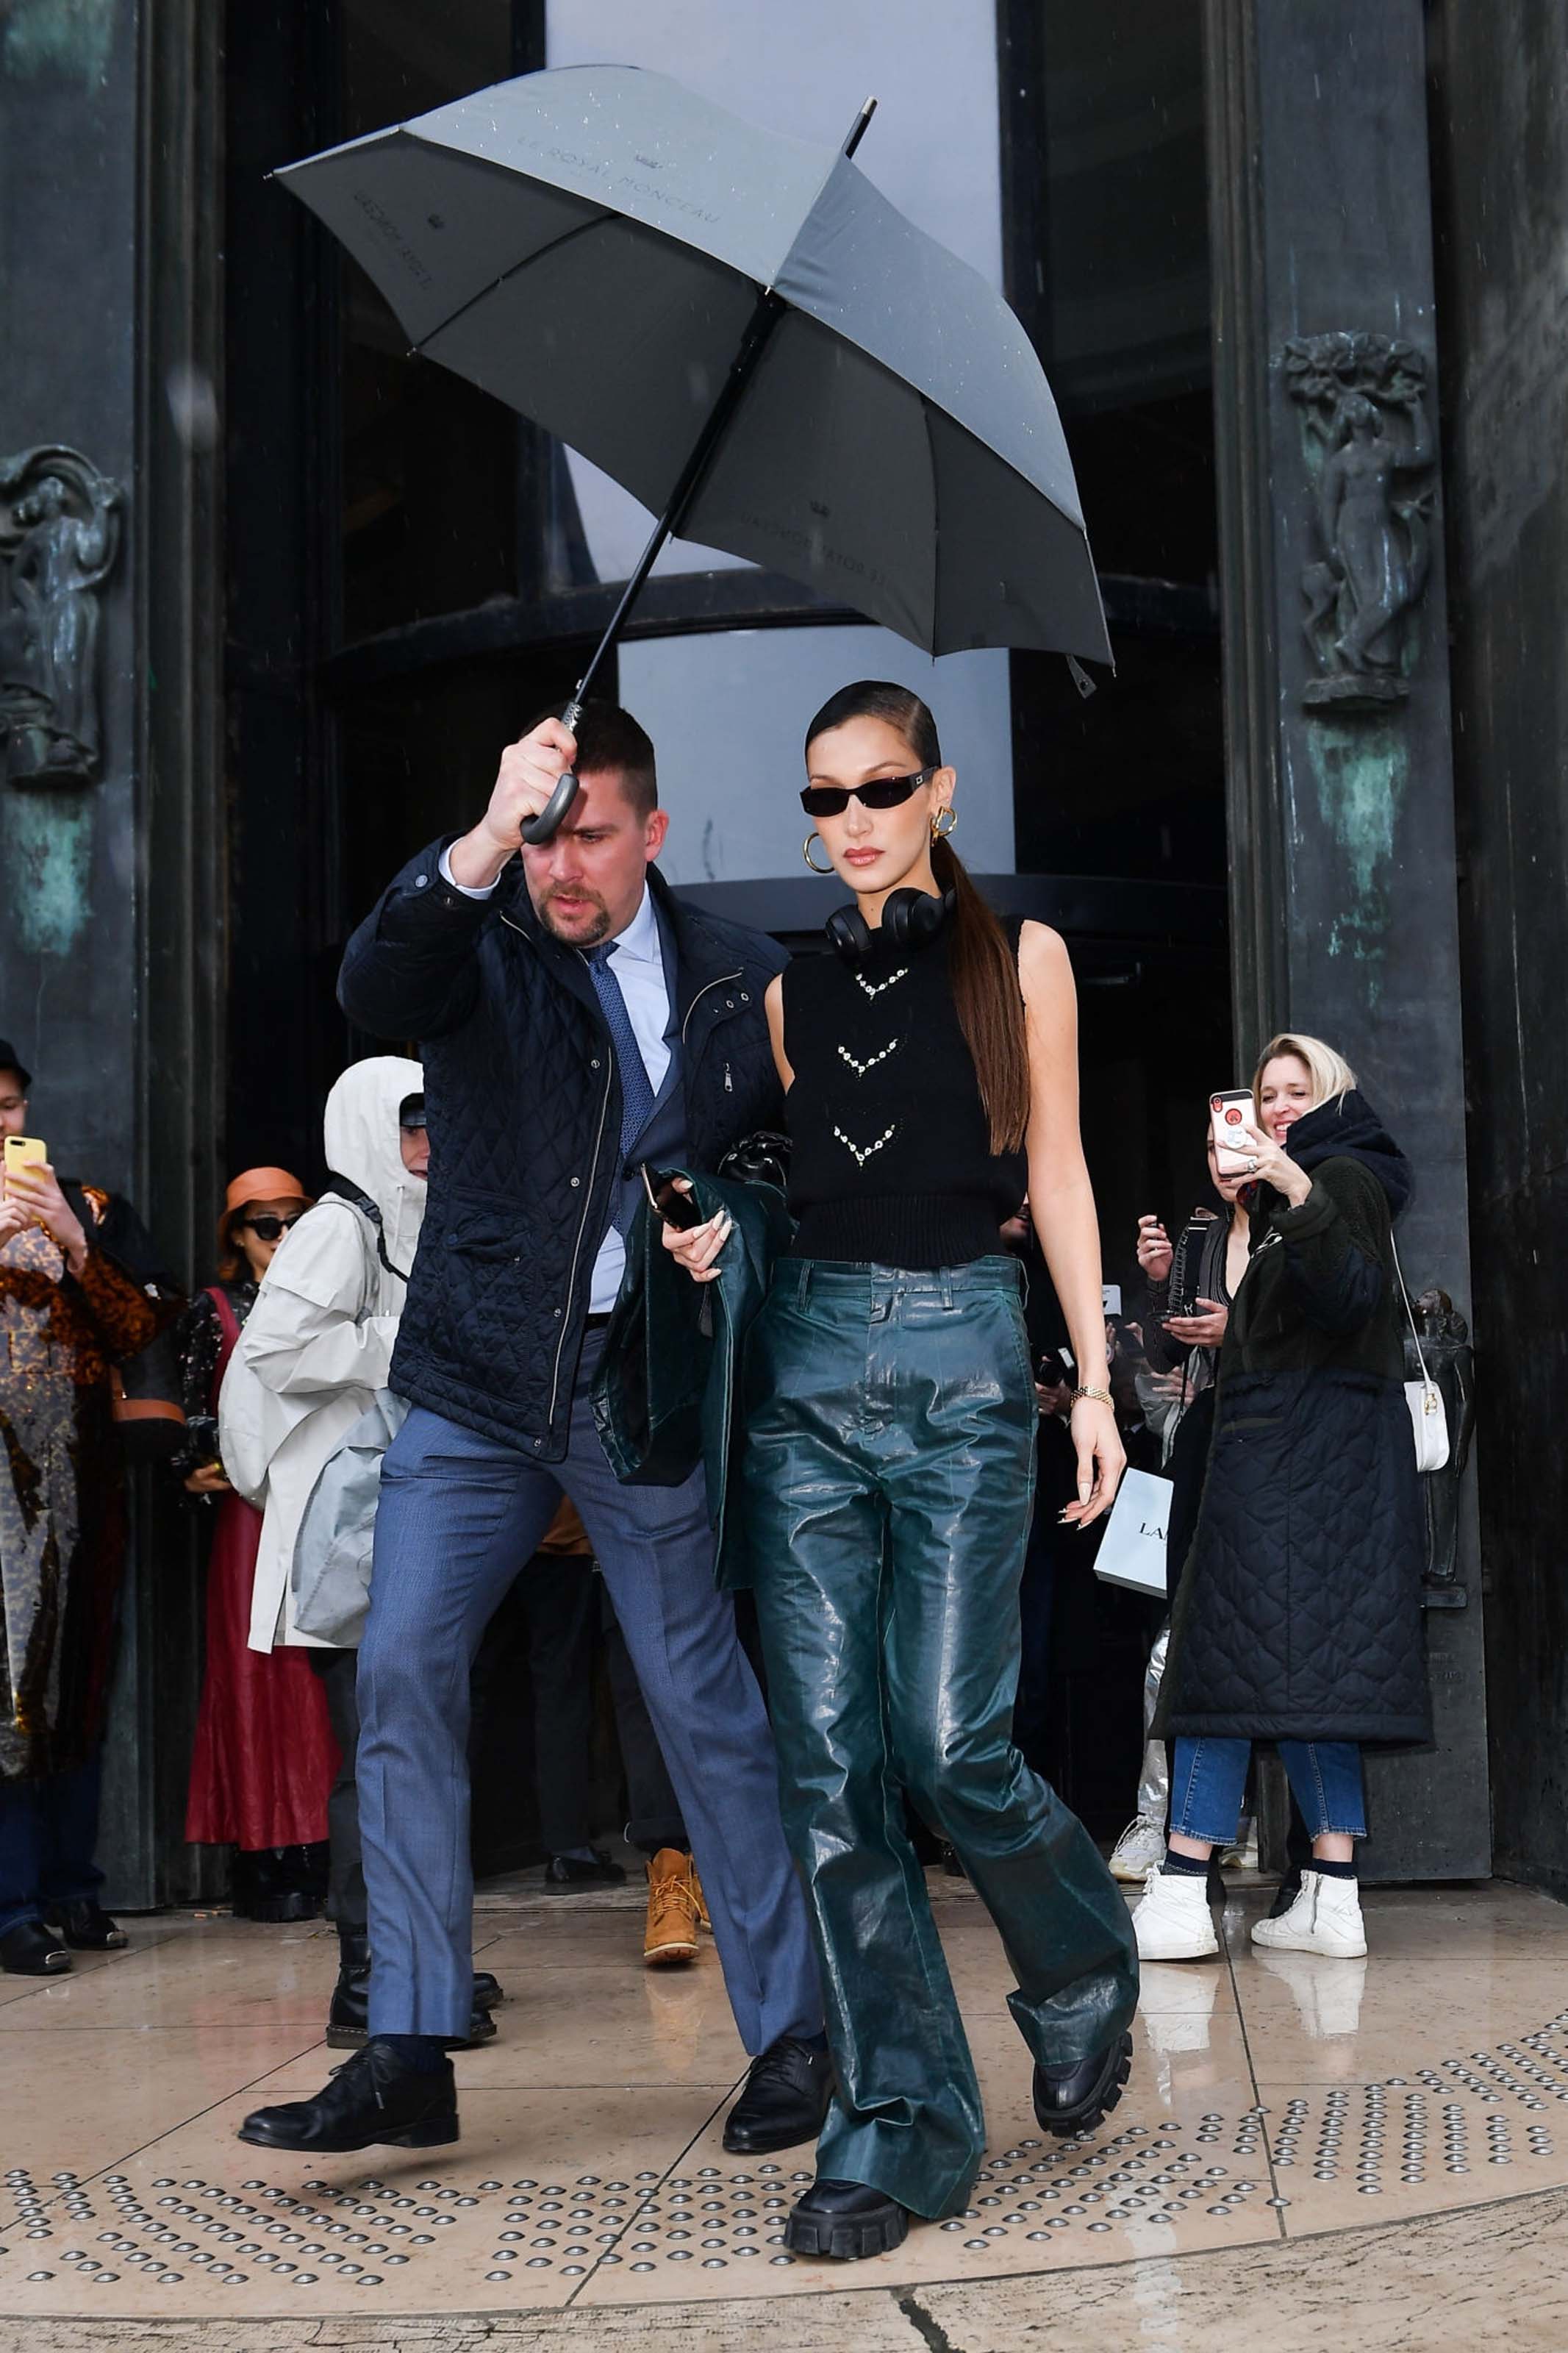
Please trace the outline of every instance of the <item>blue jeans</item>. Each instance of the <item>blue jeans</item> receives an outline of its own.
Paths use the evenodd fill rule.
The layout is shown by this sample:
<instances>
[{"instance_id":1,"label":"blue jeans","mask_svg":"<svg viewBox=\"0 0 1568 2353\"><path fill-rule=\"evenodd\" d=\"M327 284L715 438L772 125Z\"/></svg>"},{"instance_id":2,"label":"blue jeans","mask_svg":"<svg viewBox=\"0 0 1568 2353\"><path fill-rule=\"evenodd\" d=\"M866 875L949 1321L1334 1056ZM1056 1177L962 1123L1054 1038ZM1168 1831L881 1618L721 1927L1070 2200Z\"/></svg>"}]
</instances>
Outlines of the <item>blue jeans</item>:
<instances>
[{"instance_id":1,"label":"blue jeans","mask_svg":"<svg viewBox=\"0 0 1568 2353\"><path fill-rule=\"evenodd\" d=\"M101 1754L80 1767L43 1778L0 1781L0 1936L26 1921L40 1919L49 1907L95 1895L103 1880L95 1863L101 1778Z\"/></svg>"},{"instance_id":2,"label":"blue jeans","mask_svg":"<svg viewBox=\"0 0 1568 2353\"><path fill-rule=\"evenodd\" d=\"M1176 1738L1172 1778L1171 1827L1172 1832L1223 1847L1236 1840L1252 1746L1248 1739L1204 1736ZM1336 1741L1308 1742L1279 1740L1278 1749L1308 1831L1313 1838L1331 1832L1362 1838L1366 1835L1361 1752L1357 1743Z\"/></svg>"}]
</instances>

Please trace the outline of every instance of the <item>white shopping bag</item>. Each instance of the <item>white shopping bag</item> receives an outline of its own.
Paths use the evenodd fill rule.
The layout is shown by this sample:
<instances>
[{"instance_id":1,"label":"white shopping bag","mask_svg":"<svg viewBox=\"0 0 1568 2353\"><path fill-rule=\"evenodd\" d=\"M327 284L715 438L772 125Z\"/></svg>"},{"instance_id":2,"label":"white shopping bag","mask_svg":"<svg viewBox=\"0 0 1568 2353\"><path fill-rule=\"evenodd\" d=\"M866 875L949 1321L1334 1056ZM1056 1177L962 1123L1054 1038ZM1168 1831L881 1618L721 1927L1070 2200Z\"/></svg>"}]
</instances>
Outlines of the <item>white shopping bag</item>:
<instances>
[{"instance_id":1,"label":"white shopping bag","mask_svg":"<svg viewBox=\"0 0 1568 2353\"><path fill-rule=\"evenodd\" d=\"M1166 1592L1167 1535L1173 1482L1161 1476L1131 1468L1125 1472L1096 1557L1095 1573L1103 1581L1163 1599Z\"/></svg>"}]
</instances>

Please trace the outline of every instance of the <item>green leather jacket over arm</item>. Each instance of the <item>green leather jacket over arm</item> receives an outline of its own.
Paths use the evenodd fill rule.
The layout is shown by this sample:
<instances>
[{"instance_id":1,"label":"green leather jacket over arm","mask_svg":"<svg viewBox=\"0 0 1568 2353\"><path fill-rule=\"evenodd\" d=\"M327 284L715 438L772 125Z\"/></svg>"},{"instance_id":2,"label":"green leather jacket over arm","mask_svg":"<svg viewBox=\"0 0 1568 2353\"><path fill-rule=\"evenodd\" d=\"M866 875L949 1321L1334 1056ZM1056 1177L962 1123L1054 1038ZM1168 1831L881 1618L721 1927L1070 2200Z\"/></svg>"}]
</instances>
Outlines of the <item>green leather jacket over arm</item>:
<instances>
[{"instance_id":1,"label":"green leather jacket over arm","mask_svg":"<svg viewBox=\"0 0 1568 2353\"><path fill-rule=\"evenodd\" d=\"M703 1463L719 1585L731 1590L752 1582L743 1512L737 1508L742 1425L741 1386L745 1336L767 1293L774 1260L787 1245L793 1229L783 1195L775 1187L676 1170L688 1177L703 1219L726 1209L734 1220L715 1282L697 1283L663 1247L659 1221L645 1206L627 1237L626 1271L593 1388L593 1410L605 1452L617 1478L627 1483L678 1485Z\"/></svg>"}]
</instances>

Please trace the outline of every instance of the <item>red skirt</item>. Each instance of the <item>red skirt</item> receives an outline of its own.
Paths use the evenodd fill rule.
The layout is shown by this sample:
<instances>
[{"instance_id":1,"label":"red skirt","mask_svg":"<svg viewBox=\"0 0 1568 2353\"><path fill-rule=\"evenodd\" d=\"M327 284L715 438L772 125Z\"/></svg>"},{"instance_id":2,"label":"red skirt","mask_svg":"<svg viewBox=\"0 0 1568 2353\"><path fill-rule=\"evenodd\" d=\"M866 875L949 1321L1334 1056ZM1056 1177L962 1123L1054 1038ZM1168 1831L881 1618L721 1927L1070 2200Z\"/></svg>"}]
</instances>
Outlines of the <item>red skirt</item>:
<instances>
[{"instance_id":1,"label":"red skirt","mask_svg":"<svg viewBox=\"0 0 1568 2353\"><path fill-rule=\"evenodd\" d=\"M324 1692L303 1648L280 1646L268 1654L251 1650L247 1638L262 1515L240 1497L230 1493L220 1502L207 1574L205 1672L195 1738L184 1834L187 1841L234 1845L248 1851L322 1841L328 1838L327 1797L339 1766L339 1752L330 1728Z\"/></svg>"}]
</instances>

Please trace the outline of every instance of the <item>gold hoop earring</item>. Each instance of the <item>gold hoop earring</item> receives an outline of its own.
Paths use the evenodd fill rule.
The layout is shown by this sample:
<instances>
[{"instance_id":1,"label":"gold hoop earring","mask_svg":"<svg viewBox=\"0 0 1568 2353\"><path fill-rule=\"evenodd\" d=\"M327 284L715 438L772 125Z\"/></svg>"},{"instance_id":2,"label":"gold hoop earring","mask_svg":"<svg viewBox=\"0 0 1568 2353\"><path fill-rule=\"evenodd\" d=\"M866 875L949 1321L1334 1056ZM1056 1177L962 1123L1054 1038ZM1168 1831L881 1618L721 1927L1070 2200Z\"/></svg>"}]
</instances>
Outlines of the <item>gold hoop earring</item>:
<instances>
[{"instance_id":1,"label":"gold hoop earring","mask_svg":"<svg viewBox=\"0 0 1568 2353\"><path fill-rule=\"evenodd\" d=\"M946 805L934 815L931 822L933 840L946 839L956 828L958 818L956 810L951 803ZM945 825L941 821L944 817L948 821Z\"/></svg>"},{"instance_id":2,"label":"gold hoop earring","mask_svg":"<svg viewBox=\"0 0 1568 2353\"><path fill-rule=\"evenodd\" d=\"M825 869L817 866L810 855L812 844L822 840L820 835L815 831L807 836L803 846L803 856L807 866L814 874L824 876L834 871L831 863Z\"/></svg>"}]
</instances>

